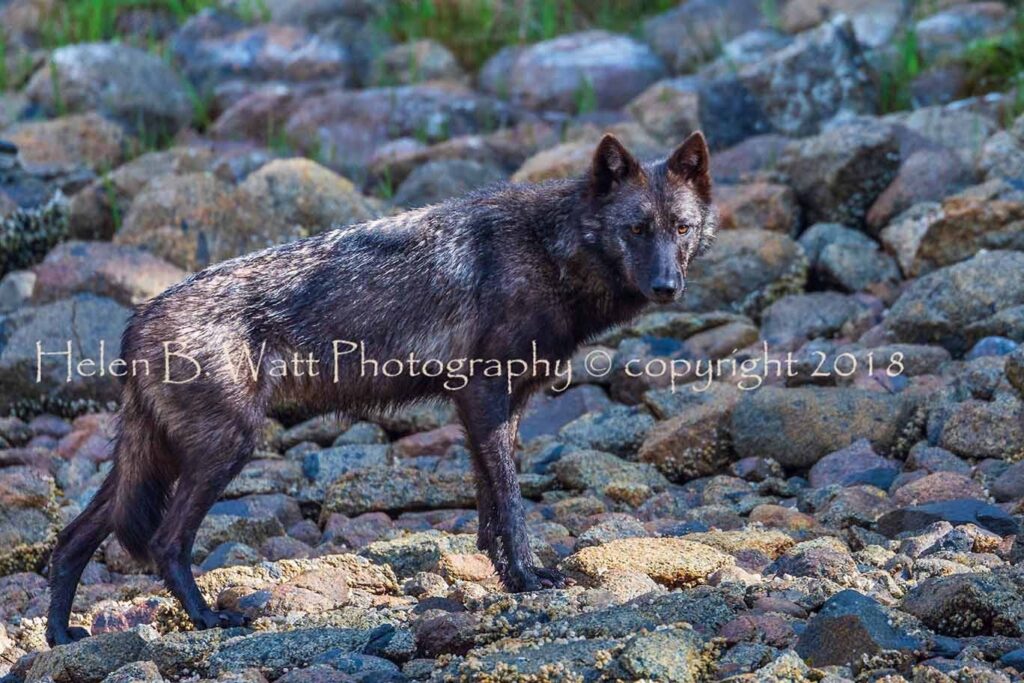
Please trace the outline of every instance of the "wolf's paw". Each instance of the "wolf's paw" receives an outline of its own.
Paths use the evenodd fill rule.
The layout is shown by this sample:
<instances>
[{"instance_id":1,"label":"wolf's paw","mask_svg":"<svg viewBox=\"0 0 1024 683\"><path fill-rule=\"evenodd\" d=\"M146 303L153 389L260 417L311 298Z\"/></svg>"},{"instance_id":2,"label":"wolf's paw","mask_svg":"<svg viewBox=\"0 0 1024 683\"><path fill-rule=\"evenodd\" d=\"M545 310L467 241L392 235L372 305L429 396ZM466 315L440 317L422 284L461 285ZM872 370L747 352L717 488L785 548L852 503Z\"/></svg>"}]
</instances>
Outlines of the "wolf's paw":
<instances>
[{"instance_id":1,"label":"wolf's paw","mask_svg":"<svg viewBox=\"0 0 1024 683\"><path fill-rule=\"evenodd\" d=\"M248 624L248 618L240 613L228 610L217 611L213 610L207 610L200 614L199 618L193 620L195 625L198 630L203 630L215 628L227 628L244 626Z\"/></svg>"},{"instance_id":2,"label":"wolf's paw","mask_svg":"<svg viewBox=\"0 0 1024 683\"><path fill-rule=\"evenodd\" d=\"M51 647L68 644L90 637L90 632L84 628L78 627L67 627L69 628L47 632L46 637L47 642Z\"/></svg>"},{"instance_id":3,"label":"wolf's paw","mask_svg":"<svg viewBox=\"0 0 1024 683\"><path fill-rule=\"evenodd\" d=\"M541 567L531 567L524 570L510 573L504 580L505 587L511 592L529 592L557 588L564 588L574 583L558 571Z\"/></svg>"}]
</instances>

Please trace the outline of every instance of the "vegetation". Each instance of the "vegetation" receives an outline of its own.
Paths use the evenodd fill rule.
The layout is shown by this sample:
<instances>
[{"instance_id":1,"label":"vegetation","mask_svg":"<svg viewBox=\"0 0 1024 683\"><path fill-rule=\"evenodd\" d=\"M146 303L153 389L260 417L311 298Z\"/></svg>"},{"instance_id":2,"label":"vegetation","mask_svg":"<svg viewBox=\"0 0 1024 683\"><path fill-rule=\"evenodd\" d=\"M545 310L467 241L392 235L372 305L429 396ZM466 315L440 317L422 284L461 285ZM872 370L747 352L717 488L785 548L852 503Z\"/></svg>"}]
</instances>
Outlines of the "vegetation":
<instances>
[{"instance_id":1,"label":"vegetation","mask_svg":"<svg viewBox=\"0 0 1024 683\"><path fill-rule=\"evenodd\" d=\"M922 71L922 61L919 53L917 37L913 28L908 28L897 42L895 52L888 64L883 66L879 73L880 105L882 113L908 109L912 107L911 83Z\"/></svg>"},{"instance_id":2,"label":"vegetation","mask_svg":"<svg viewBox=\"0 0 1024 683\"><path fill-rule=\"evenodd\" d=\"M467 68L475 69L502 47L548 39L562 33L592 28L629 32L637 26L639 17L664 11L676 5L676 0L519 0L515 3L504 0L408 0L404 2L391 3L381 18L381 28L399 40L430 38L445 44Z\"/></svg>"},{"instance_id":3,"label":"vegetation","mask_svg":"<svg viewBox=\"0 0 1024 683\"><path fill-rule=\"evenodd\" d=\"M165 11L182 20L206 7L214 4L214 0L65 0L58 4L53 12L41 26L44 43L51 48L72 43L105 41L117 37L116 21L119 15L126 11L136 9L152 9Z\"/></svg>"}]
</instances>

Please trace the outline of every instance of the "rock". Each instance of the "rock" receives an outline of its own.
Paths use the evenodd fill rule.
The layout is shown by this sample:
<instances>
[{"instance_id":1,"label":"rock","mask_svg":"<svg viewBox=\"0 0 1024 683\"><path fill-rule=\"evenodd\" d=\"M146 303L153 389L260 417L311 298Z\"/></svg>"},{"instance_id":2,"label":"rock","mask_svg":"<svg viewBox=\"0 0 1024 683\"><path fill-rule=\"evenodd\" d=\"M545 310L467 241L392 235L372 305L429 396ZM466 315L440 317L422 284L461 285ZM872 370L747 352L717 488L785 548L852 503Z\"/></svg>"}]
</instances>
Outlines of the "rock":
<instances>
[{"instance_id":1,"label":"rock","mask_svg":"<svg viewBox=\"0 0 1024 683\"><path fill-rule=\"evenodd\" d=\"M630 114L653 136L659 140L669 143L682 140L692 132L701 128L701 97L698 83L695 79L685 77L660 80L650 86L629 103L627 107Z\"/></svg>"},{"instance_id":2,"label":"rock","mask_svg":"<svg viewBox=\"0 0 1024 683\"><path fill-rule=\"evenodd\" d=\"M760 456L773 458L786 468L809 468L826 455L841 449L860 439L867 439L883 452L891 448L908 419L913 406L899 396L851 388L805 387L784 389L766 386L742 396L733 413L730 428L736 453L740 457Z\"/></svg>"},{"instance_id":3,"label":"rock","mask_svg":"<svg viewBox=\"0 0 1024 683\"><path fill-rule=\"evenodd\" d=\"M101 402L115 400L120 395L120 381L105 368L105 375L100 376L99 360L101 343L104 348L104 360L108 363L120 357L120 336L131 312L112 300L90 294L81 294L48 304L23 308L8 316L5 322L7 336L0 352L0 392L6 399L7 410L19 403L71 407L79 401ZM37 368L37 341L42 341L44 353L66 354L71 348L72 356L51 356L45 359L40 368L40 381L36 382ZM79 371L80 362L90 361ZM71 364L71 382L67 381Z\"/></svg>"},{"instance_id":4,"label":"rock","mask_svg":"<svg viewBox=\"0 0 1024 683\"><path fill-rule=\"evenodd\" d=\"M825 285L850 292L864 291L898 281L900 277L900 270L894 258L882 252L876 242L859 231L831 223L819 223L810 227L800 238L800 243L807 254L810 262L812 279Z\"/></svg>"},{"instance_id":5,"label":"rock","mask_svg":"<svg viewBox=\"0 0 1024 683\"><path fill-rule=\"evenodd\" d=\"M173 69L157 55L131 46L114 43L84 43L60 47L51 53L48 62L33 75L26 88L30 100L51 115L97 111L118 122L136 134L150 136L171 136L192 120L193 108L187 90Z\"/></svg>"},{"instance_id":6,"label":"rock","mask_svg":"<svg viewBox=\"0 0 1024 683\"><path fill-rule=\"evenodd\" d=\"M862 54L857 44L853 28L846 17L838 17L818 28L798 35L793 43L762 60L740 67L738 80L759 105L775 131L792 136L804 136L816 134L823 124L842 115L875 113L877 106L877 92Z\"/></svg>"},{"instance_id":7,"label":"rock","mask_svg":"<svg viewBox=\"0 0 1024 683\"><path fill-rule=\"evenodd\" d=\"M900 2L895 3L884 0L795 0L785 4L780 13L779 19L783 30L792 33L803 31L814 27L829 17L844 14L849 16L857 39L862 45L872 48L882 47L890 42L907 17L907 8Z\"/></svg>"},{"instance_id":8,"label":"rock","mask_svg":"<svg viewBox=\"0 0 1024 683\"><path fill-rule=\"evenodd\" d=\"M43 176L64 175L88 178L92 172L108 169L117 166L125 157L129 140L121 126L95 113L69 115L49 120L17 123L3 131L4 137L17 146L21 164L28 172Z\"/></svg>"},{"instance_id":9,"label":"rock","mask_svg":"<svg viewBox=\"0 0 1024 683\"><path fill-rule=\"evenodd\" d=\"M118 244L143 246L175 265L188 270L198 270L208 265L242 254L303 236L303 231L280 220L266 209L259 198L241 188L235 189L208 173L192 173L176 176L167 176L149 185L135 197L114 240Z\"/></svg>"},{"instance_id":10,"label":"rock","mask_svg":"<svg viewBox=\"0 0 1024 683\"><path fill-rule=\"evenodd\" d=\"M899 256L904 272L911 276L919 276L943 267L969 259L982 249L1024 249L1024 241L1019 227L1024 218L1024 202L983 201L977 198L954 198L946 199L941 205L920 205L899 217L881 233L883 242Z\"/></svg>"},{"instance_id":11,"label":"rock","mask_svg":"<svg viewBox=\"0 0 1024 683\"><path fill-rule=\"evenodd\" d=\"M357 91L333 92L307 97L299 108L288 117L283 132L302 149L310 153L317 152L322 163L336 169L341 169L350 177L361 180L378 148L387 141L405 137L415 137L431 144L451 137L475 134L517 124L522 117L520 113L500 100L475 93L457 84L435 82L422 85L372 88Z\"/></svg>"},{"instance_id":12,"label":"rock","mask_svg":"<svg viewBox=\"0 0 1024 683\"><path fill-rule=\"evenodd\" d=\"M171 48L182 65L183 71L201 93L229 79L241 79L254 82L275 80L295 82L333 80L342 88L349 77L351 57L340 44L310 34L300 27L266 24L249 28L228 24L207 31L202 23L210 17L199 14L186 23L171 40Z\"/></svg>"},{"instance_id":13,"label":"rock","mask_svg":"<svg viewBox=\"0 0 1024 683\"><path fill-rule=\"evenodd\" d=\"M714 249L690 266L684 302L686 309L696 311L728 310L748 314L755 314L781 296L802 291L806 278L807 262L802 250L797 243L787 236L763 230L731 230L719 232Z\"/></svg>"},{"instance_id":14,"label":"rock","mask_svg":"<svg viewBox=\"0 0 1024 683\"><path fill-rule=\"evenodd\" d=\"M387 86L411 84L435 80L464 81L466 76L455 57L444 45L433 40L425 39L401 44L386 50L379 55L372 66L370 78L371 84Z\"/></svg>"},{"instance_id":15,"label":"rock","mask_svg":"<svg viewBox=\"0 0 1024 683\"><path fill-rule=\"evenodd\" d=\"M1002 2L980 2L954 6L920 20L914 27L917 47L925 61L932 62L944 57L956 57L963 53L967 45L972 41L997 34L1009 29L1012 22L1012 15Z\"/></svg>"},{"instance_id":16,"label":"rock","mask_svg":"<svg viewBox=\"0 0 1024 683\"><path fill-rule=\"evenodd\" d=\"M653 463L666 477L679 484L698 477L715 475L733 461L729 425L733 410L740 397L738 392L725 392L705 403L697 405L655 425L648 433L638 453L640 462Z\"/></svg>"},{"instance_id":17,"label":"rock","mask_svg":"<svg viewBox=\"0 0 1024 683\"><path fill-rule=\"evenodd\" d=\"M762 312L762 337L772 343L785 343L795 340L835 336L847 322L852 321L866 309L856 298L833 292L812 292L814 293L788 295L777 300Z\"/></svg>"},{"instance_id":18,"label":"rock","mask_svg":"<svg viewBox=\"0 0 1024 683\"><path fill-rule=\"evenodd\" d=\"M711 0L697 0L683 3L666 12L647 19L643 25L644 37L673 72L682 73L694 70L697 66L715 56L722 44L745 32L761 27L766 21L762 13L763 6L755 0L730 0L726 2L715 2Z\"/></svg>"},{"instance_id":19,"label":"rock","mask_svg":"<svg viewBox=\"0 0 1024 683\"><path fill-rule=\"evenodd\" d=\"M302 665L337 648L350 653L381 654L403 661L413 657L415 645L411 632L397 629L389 624L370 630L331 628L303 629L279 633L260 633L227 644L210 658L210 673L216 675L249 667L257 667L272 678L279 678L286 670Z\"/></svg>"},{"instance_id":20,"label":"rock","mask_svg":"<svg viewBox=\"0 0 1024 683\"><path fill-rule=\"evenodd\" d=\"M1024 305L1024 283L1018 276L1024 266L1024 253L1009 251L980 252L966 261L942 268L920 278L910 285L893 305L884 323L885 328L898 340L919 343L937 343L955 354L964 353L975 340L969 330L983 327L994 320L1001 310ZM980 333L977 338L989 335Z\"/></svg>"},{"instance_id":21,"label":"rock","mask_svg":"<svg viewBox=\"0 0 1024 683\"><path fill-rule=\"evenodd\" d=\"M323 446L328 446L351 426L350 419L330 414L308 419L282 432L277 439L277 446L283 451L287 451L293 447L304 442L311 442Z\"/></svg>"},{"instance_id":22,"label":"rock","mask_svg":"<svg viewBox=\"0 0 1024 683\"><path fill-rule=\"evenodd\" d=\"M511 178L512 182L540 182L546 180L576 177L586 174L591 167L593 152L601 137L602 131L594 126L586 126L574 131L570 140L542 149L525 160ZM642 158L651 158L665 154L663 147L639 125L632 123L624 123L618 125L610 126L603 131L614 134L636 155Z\"/></svg>"},{"instance_id":23,"label":"rock","mask_svg":"<svg viewBox=\"0 0 1024 683\"><path fill-rule=\"evenodd\" d=\"M545 435L555 436L562 427L585 414L592 412L600 412L610 407L611 403L607 396L601 388L589 385L582 385L569 388L565 392L552 396L543 393L535 394L528 404L520 425L519 438L524 443Z\"/></svg>"},{"instance_id":24,"label":"rock","mask_svg":"<svg viewBox=\"0 0 1024 683\"><path fill-rule=\"evenodd\" d=\"M922 649L924 645L920 640L895 626L891 617L875 600L854 590L844 590L828 599L818 612L809 620L796 645L796 650L811 666L820 667L836 665L840 666L887 651L895 650L912 652Z\"/></svg>"},{"instance_id":25,"label":"rock","mask_svg":"<svg viewBox=\"0 0 1024 683\"><path fill-rule=\"evenodd\" d=\"M103 683L163 683L165 679L161 675L157 665L150 661L142 661L127 664L114 671L103 679Z\"/></svg>"},{"instance_id":26,"label":"rock","mask_svg":"<svg viewBox=\"0 0 1024 683\"><path fill-rule=\"evenodd\" d=\"M886 189L875 199L866 216L868 229L877 234L895 217L919 203L939 201L961 189L971 181L973 175L971 170L955 152L943 147L916 150L903 160L895 177Z\"/></svg>"},{"instance_id":27,"label":"rock","mask_svg":"<svg viewBox=\"0 0 1024 683\"><path fill-rule=\"evenodd\" d=\"M795 541L789 536L781 531L752 528L742 530L701 532L686 534L684 540L696 542L716 548L731 555L736 556L748 551L757 551L772 560L776 559L794 545Z\"/></svg>"},{"instance_id":28,"label":"rock","mask_svg":"<svg viewBox=\"0 0 1024 683\"><path fill-rule=\"evenodd\" d=\"M225 567L244 565L252 565L257 563L261 560L259 552L250 546L232 541L228 541L219 545L210 552L202 562L201 567L204 571Z\"/></svg>"},{"instance_id":29,"label":"rock","mask_svg":"<svg viewBox=\"0 0 1024 683\"><path fill-rule=\"evenodd\" d=\"M892 492L892 500L896 505L907 506L968 498L983 500L987 497L984 488L966 475L952 472L936 472L922 477L899 487Z\"/></svg>"},{"instance_id":30,"label":"rock","mask_svg":"<svg viewBox=\"0 0 1024 683\"><path fill-rule=\"evenodd\" d=\"M47 303L76 294L87 293L109 298L124 306L135 306L158 294L185 277L184 271L137 248L101 242L68 241L55 247L42 262L33 269L36 279L33 299L35 303Z\"/></svg>"},{"instance_id":31,"label":"rock","mask_svg":"<svg viewBox=\"0 0 1024 683\"><path fill-rule=\"evenodd\" d=\"M889 512L878 519L877 527L879 532L891 538L902 532L922 529L938 521L946 521L956 525L970 523L1004 536L1017 533L1019 528L1018 522L1009 514L997 506L975 499L959 499L902 508Z\"/></svg>"},{"instance_id":32,"label":"rock","mask_svg":"<svg viewBox=\"0 0 1024 683\"><path fill-rule=\"evenodd\" d=\"M791 235L796 232L799 224L799 209L794 191L789 186L771 183L758 182L741 185L716 185L715 190L715 202L720 214L720 227L726 229L754 229L759 228Z\"/></svg>"},{"instance_id":33,"label":"rock","mask_svg":"<svg viewBox=\"0 0 1024 683\"><path fill-rule=\"evenodd\" d=\"M815 137L791 143L784 153L779 165L780 171L787 174L809 222L836 222L851 226L861 226L871 205L895 177L899 168L899 146L893 127L871 123L854 123L834 127Z\"/></svg>"},{"instance_id":34,"label":"rock","mask_svg":"<svg viewBox=\"0 0 1024 683\"><path fill-rule=\"evenodd\" d=\"M26 677L26 683L50 680L60 683L100 683L109 674L126 664L140 660L148 643L157 638L158 634L150 626L140 626L131 630L118 633L103 634L68 645L58 647L39 655L33 663Z\"/></svg>"},{"instance_id":35,"label":"rock","mask_svg":"<svg viewBox=\"0 0 1024 683\"><path fill-rule=\"evenodd\" d=\"M228 547L222 550L221 562L248 557L256 560L255 551L250 555L249 550L261 546L264 541L271 537L284 535L284 529L279 519L269 514L246 516L220 513L207 515L204 519L196 535L193 560L201 564L213 550L225 543L236 542L249 546L249 549Z\"/></svg>"},{"instance_id":36,"label":"rock","mask_svg":"<svg viewBox=\"0 0 1024 683\"><path fill-rule=\"evenodd\" d=\"M899 471L897 464L876 454L867 439L860 439L847 447L826 455L812 466L809 473L809 480L812 487L821 488L833 485L846 486L861 484L871 484L883 489L887 488L886 479L890 485Z\"/></svg>"},{"instance_id":37,"label":"rock","mask_svg":"<svg viewBox=\"0 0 1024 683\"><path fill-rule=\"evenodd\" d=\"M464 534L452 536L433 531L411 534L394 539L371 543L360 551L360 555L368 558L375 563L386 565L392 569L399 578L409 578L420 572L437 572L445 557L452 555L470 555L476 552L476 537Z\"/></svg>"},{"instance_id":38,"label":"rock","mask_svg":"<svg viewBox=\"0 0 1024 683\"><path fill-rule=\"evenodd\" d=\"M0 280L0 313L10 313L22 307L30 301L36 282L36 274L31 271L12 271L3 276Z\"/></svg>"},{"instance_id":39,"label":"rock","mask_svg":"<svg viewBox=\"0 0 1024 683\"><path fill-rule=\"evenodd\" d=\"M1014 583L1002 577L990 574L960 574L926 579L908 593L900 606L902 610L917 617L927 626L940 634L957 637L967 637L981 635L1002 635L1019 638L1024 629L1024 601Z\"/></svg>"},{"instance_id":40,"label":"rock","mask_svg":"<svg viewBox=\"0 0 1024 683\"><path fill-rule=\"evenodd\" d=\"M714 647L706 645L700 635L688 625L682 625L639 635L629 641L619 656L618 661L621 667L637 680L652 680L676 683L693 683L704 679L714 667Z\"/></svg>"},{"instance_id":41,"label":"rock","mask_svg":"<svg viewBox=\"0 0 1024 683\"><path fill-rule=\"evenodd\" d=\"M1020 137L1009 131L999 131L987 140L981 149L979 161L979 169L987 179L1000 178L1011 179L1021 177L1024 173L1024 149Z\"/></svg>"},{"instance_id":42,"label":"rock","mask_svg":"<svg viewBox=\"0 0 1024 683\"><path fill-rule=\"evenodd\" d=\"M762 171L772 171L791 140L784 136L773 134L763 134L746 138L733 146L716 153L714 166L712 173L717 182L738 182L742 179L755 175Z\"/></svg>"},{"instance_id":43,"label":"rock","mask_svg":"<svg viewBox=\"0 0 1024 683\"><path fill-rule=\"evenodd\" d=\"M472 190L505 181L506 174L496 167L473 161L454 160L430 161L415 169L401 184L392 200L395 205L407 208L417 208L466 194Z\"/></svg>"},{"instance_id":44,"label":"rock","mask_svg":"<svg viewBox=\"0 0 1024 683\"><path fill-rule=\"evenodd\" d=\"M575 450L560 458L552 467L559 482L568 489L602 491L612 485L633 485L644 486L659 490L664 489L668 482L658 471L648 464L629 462L611 454L593 450Z\"/></svg>"},{"instance_id":45,"label":"rock","mask_svg":"<svg viewBox=\"0 0 1024 683\"><path fill-rule=\"evenodd\" d=\"M990 457L1007 459L1018 456L1024 448L1024 402L1010 397L1006 397L995 401L967 400L955 405L943 424L939 442L939 446L965 457L978 458Z\"/></svg>"},{"instance_id":46,"label":"rock","mask_svg":"<svg viewBox=\"0 0 1024 683\"><path fill-rule=\"evenodd\" d=\"M303 474L308 478L324 484L329 484L347 473L370 467L387 466L390 446L382 444L364 444L362 445L345 445L307 453L302 462Z\"/></svg>"},{"instance_id":47,"label":"rock","mask_svg":"<svg viewBox=\"0 0 1024 683\"><path fill-rule=\"evenodd\" d=\"M343 475L328 488L324 501L324 514L335 512L350 515L371 511L385 511L396 512L408 510L450 508L475 508L475 489L471 474L451 473L425 473L418 469L405 467L396 468L375 466Z\"/></svg>"},{"instance_id":48,"label":"rock","mask_svg":"<svg viewBox=\"0 0 1024 683\"><path fill-rule=\"evenodd\" d=\"M1006 360L1005 369L1006 376L1011 385L1017 390L1019 396L1024 397L1024 345L1021 345L1014 351L1010 353Z\"/></svg>"},{"instance_id":49,"label":"rock","mask_svg":"<svg viewBox=\"0 0 1024 683\"><path fill-rule=\"evenodd\" d=\"M569 34L531 45L517 52L504 70L504 77L495 83L483 83L491 94L505 96L517 104L533 109L546 109L577 113L589 108L618 109L666 73L661 60L645 45L625 36L593 30L580 33ZM507 54L498 58L509 59Z\"/></svg>"},{"instance_id":50,"label":"rock","mask_svg":"<svg viewBox=\"0 0 1024 683\"><path fill-rule=\"evenodd\" d=\"M559 432L559 439L568 444L582 448L608 452L626 458L633 457L643 441L646 434L654 424L654 418L643 408L614 405L610 408L598 413L588 413L565 425Z\"/></svg>"},{"instance_id":51,"label":"rock","mask_svg":"<svg viewBox=\"0 0 1024 683\"><path fill-rule=\"evenodd\" d=\"M302 226L305 234L311 235L333 228L367 221L382 216L382 209L374 200L361 194L349 180L307 158L272 160L247 177L241 185L241 189L256 197L285 224Z\"/></svg>"},{"instance_id":52,"label":"rock","mask_svg":"<svg viewBox=\"0 0 1024 683\"><path fill-rule=\"evenodd\" d=\"M71 197L69 209L70 234L80 239L97 240L107 240L111 239L134 198L146 185L162 176L204 171L212 164L212 155L208 150L192 147L175 147L169 150L146 153L122 165L98 178Z\"/></svg>"},{"instance_id":53,"label":"rock","mask_svg":"<svg viewBox=\"0 0 1024 683\"><path fill-rule=\"evenodd\" d=\"M614 570L629 570L645 574L659 583L671 587L684 587L703 583L708 576L722 567L733 564L731 557L709 546L675 538L632 538L612 541L603 545L585 548L571 555L560 565L560 569L587 582L597 581L604 573Z\"/></svg>"}]
</instances>

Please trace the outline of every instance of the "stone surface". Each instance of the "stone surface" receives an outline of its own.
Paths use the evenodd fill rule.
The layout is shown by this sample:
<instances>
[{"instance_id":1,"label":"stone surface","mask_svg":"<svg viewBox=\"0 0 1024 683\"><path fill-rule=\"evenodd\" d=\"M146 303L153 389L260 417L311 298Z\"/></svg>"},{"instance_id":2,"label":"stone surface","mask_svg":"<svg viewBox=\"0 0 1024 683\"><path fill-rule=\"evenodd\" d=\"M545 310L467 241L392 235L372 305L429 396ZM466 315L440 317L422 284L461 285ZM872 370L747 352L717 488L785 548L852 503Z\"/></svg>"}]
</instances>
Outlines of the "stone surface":
<instances>
[{"instance_id":1,"label":"stone surface","mask_svg":"<svg viewBox=\"0 0 1024 683\"><path fill-rule=\"evenodd\" d=\"M98 111L114 119L135 133L155 136L172 135L192 120L193 110L186 88L172 68L156 55L131 46L113 43L85 43L61 47L51 52L48 64L39 69L28 83L25 91L31 100L52 115L57 113Z\"/></svg>"},{"instance_id":2,"label":"stone surface","mask_svg":"<svg viewBox=\"0 0 1024 683\"><path fill-rule=\"evenodd\" d=\"M591 107L602 109L614 109L622 106L665 73L661 60L645 45L627 37L602 31L590 31L564 36L534 44L516 53L509 64L503 66L503 79L485 85L490 93L507 97L516 103L531 108L575 112ZM501 54L494 59L503 59Z\"/></svg>"},{"instance_id":3,"label":"stone surface","mask_svg":"<svg viewBox=\"0 0 1024 683\"><path fill-rule=\"evenodd\" d=\"M711 573L732 563L731 557L709 546L679 539L665 538L661 539L621 539L598 546L583 549L568 557L560 566L562 570L591 582L597 581L605 573L612 570L623 569L646 574L659 583L671 587L682 587L703 583Z\"/></svg>"}]
</instances>

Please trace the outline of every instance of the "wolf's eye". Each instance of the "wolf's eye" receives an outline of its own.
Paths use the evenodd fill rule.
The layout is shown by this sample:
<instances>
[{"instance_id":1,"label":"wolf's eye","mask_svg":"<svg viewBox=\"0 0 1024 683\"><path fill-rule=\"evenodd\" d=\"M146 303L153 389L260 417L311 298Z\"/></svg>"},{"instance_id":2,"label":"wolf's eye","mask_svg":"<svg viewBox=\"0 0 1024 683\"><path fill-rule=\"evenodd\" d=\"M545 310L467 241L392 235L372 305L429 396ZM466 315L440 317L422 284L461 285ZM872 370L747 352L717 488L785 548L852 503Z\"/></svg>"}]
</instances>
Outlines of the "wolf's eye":
<instances>
[{"instance_id":1,"label":"wolf's eye","mask_svg":"<svg viewBox=\"0 0 1024 683\"><path fill-rule=\"evenodd\" d=\"M644 230L643 224L635 224L630 227L630 231L635 235L641 235Z\"/></svg>"},{"instance_id":2,"label":"wolf's eye","mask_svg":"<svg viewBox=\"0 0 1024 683\"><path fill-rule=\"evenodd\" d=\"M679 235L687 235L690 230L690 225L681 223L677 227L677 231Z\"/></svg>"}]
</instances>

